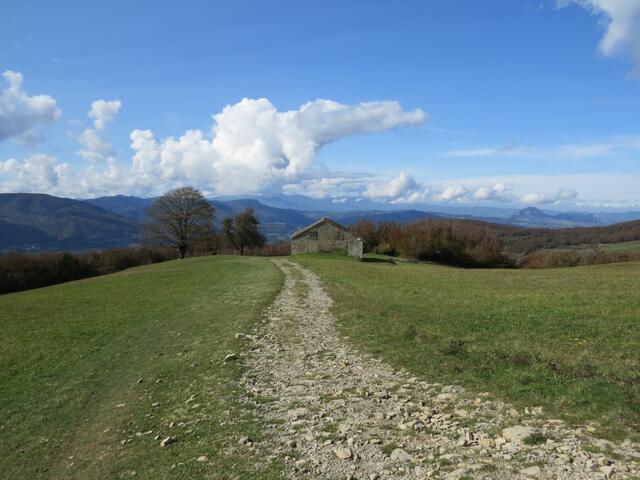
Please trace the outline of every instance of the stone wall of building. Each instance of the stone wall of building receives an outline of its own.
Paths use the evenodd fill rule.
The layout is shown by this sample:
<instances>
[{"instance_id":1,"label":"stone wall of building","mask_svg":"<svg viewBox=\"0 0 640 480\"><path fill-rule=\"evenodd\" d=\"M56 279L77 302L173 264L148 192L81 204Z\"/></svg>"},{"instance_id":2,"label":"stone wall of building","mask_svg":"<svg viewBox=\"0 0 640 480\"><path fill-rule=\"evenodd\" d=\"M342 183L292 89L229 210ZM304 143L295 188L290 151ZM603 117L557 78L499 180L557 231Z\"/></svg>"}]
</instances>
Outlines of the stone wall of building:
<instances>
[{"instance_id":1,"label":"stone wall of building","mask_svg":"<svg viewBox=\"0 0 640 480\"><path fill-rule=\"evenodd\" d=\"M363 257L363 250L364 246L362 240L354 237L354 239L348 241L348 255L362 259Z\"/></svg>"},{"instance_id":2,"label":"stone wall of building","mask_svg":"<svg viewBox=\"0 0 640 480\"><path fill-rule=\"evenodd\" d=\"M292 254L329 252L337 250L342 250L354 256L362 257L362 241L349 232L342 229L328 222L325 222L318 225L292 239L291 244Z\"/></svg>"}]
</instances>

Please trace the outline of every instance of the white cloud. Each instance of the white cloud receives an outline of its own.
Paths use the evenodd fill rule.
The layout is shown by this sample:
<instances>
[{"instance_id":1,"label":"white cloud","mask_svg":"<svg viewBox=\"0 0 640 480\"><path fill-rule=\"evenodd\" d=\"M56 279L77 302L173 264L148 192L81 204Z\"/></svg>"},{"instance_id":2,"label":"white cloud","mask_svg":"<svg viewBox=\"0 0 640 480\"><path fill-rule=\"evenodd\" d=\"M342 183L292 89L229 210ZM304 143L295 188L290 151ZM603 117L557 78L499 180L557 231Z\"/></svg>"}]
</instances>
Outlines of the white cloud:
<instances>
[{"instance_id":1,"label":"white cloud","mask_svg":"<svg viewBox=\"0 0 640 480\"><path fill-rule=\"evenodd\" d=\"M449 157L465 158L510 157L560 161L564 160L584 160L602 158L607 156L637 154L640 150L640 135L619 135L610 137L598 142L572 143L545 146L539 145L508 145L500 147L463 149L448 151L445 155Z\"/></svg>"},{"instance_id":2,"label":"white cloud","mask_svg":"<svg viewBox=\"0 0 640 480\"><path fill-rule=\"evenodd\" d=\"M446 155L450 157L486 157L502 155L517 154L523 153L529 151L529 147L522 145L507 145L495 148L481 148L469 149L455 150L447 152Z\"/></svg>"},{"instance_id":3,"label":"white cloud","mask_svg":"<svg viewBox=\"0 0 640 480\"><path fill-rule=\"evenodd\" d=\"M331 172L325 169L311 169L306 172L304 178L294 183L283 185L282 190L284 194L302 194L317 199L340 199L343 203L348 198L359 198L372 180L372 176L368 174L349 173L339 172Z\"/></svg>"},{"instance_id":4,"label":"white cloud","mask_svg":"<svg viewBox=\"0 0 640 480\"><path fill-rule=\"evenodd\" d=\"M604 29L604 34L599 45L599 50L606 56L612 56L622 54L630 56L634 64L635 73L640 75L640 2L636 0L558 0L558 4L562 7L572 4L579 5L600 18Z\"/></svg>"},{"instance_id":5,"label":"white cloud","mask_svg":"<svg viewBox=\"0 0 640 480\"><path fill-rule=\"evenodd\" d=\"M121 102L118 100L111 101L97 100L92 103L88 116L94 119L94 129L88 128L75 138L84 147L75 152L86 161L95 163L107 160L114 159L115 153L111 145L103 139L101 131L105 128L106 124L112 122L115 118L121 106Z\"/></svg>"},{"instance_id":6,"label":"white cloud","mask_svg":"<svg viewBox=\"0 0 640 480\"><path fill-rule=\"evenodd\" d=\"M20 73L8 70L3 73L6 83L6 87L0 90L0 142L11 139L21 143L32 144L36 143L40 137L36 127L39 123L50 124L59 118L62 112L57 106L56 102L50 95L41 95L29 96L22 87L23 77Z\"/></svg>"},{"instance_id":7,"label":"white cloud","mask_svg":"<svg viewBox=\"0 0 640 480\"><path fill-rule=\"evenodd\" d=\"M37 154L20 161L13 159L0 162L0 172L8 176L11 179L7 182L0 184L0 190L7 192L22 192L26 191L49 192L54 192L59 190L61 178L68 172L68 166L65 164L59 164L54 156L41 154Z\"/></svg>"},{"instance_id":8,"label":"white cloud","mask_svg":"<svg viewBox=\"0 0 640 480\"><path fill-rule=\"evenodd\" d=\"M106 125L112 121L118 113L121 107L121 100L116 100L108 101L101 99L93 102L92 103L88 116L94 120L94 126L96 130L103 130L106 126Z\"/></svg>"},{"instance_id":9,"label":"white cloud","mask_svg":"<svg viewBox=\"0 0 640 480\"><path fill-rule=\"evenodd\" d=\"M317 100L301 106L299 110L280 112L265 98L256 100L248 99L226 107L215 116L211 139L200 130L190 130L177 139L173 137L160 140L149 130L134 130L131 134L131 146L135 151L133 162L135 172L143 178L156 178L196 184L210 192L218 194L231 194L261 192L280 188L284 185L299 181L312 166L317 152L324 145L349 135L387 130L393 128L420 124L426 120L426 114L420 110L405 112L397 102L368 102L355 105L345 105L327 100Z\"/></svg>"},{"instance_id":10,"label":"white cloud","mask_svg":"<svg viewBox=\"0 0 640 480\"><path fill-rule=\"evenodd\" d=\"M85 160L91 162L99 162L113 156L113 151L112 146L101 137L95 129L85 129L77 138L77 140L84 148L75 152Z\"/></svg>"},{"instance_id":11,"label":"white cloud","mask_svg":"<svg viewBox=\"0 0 640 480\"><path fill-rule=\"evenodd\" d=\"M449 202L458 202L463 200L468 194L468 189L461 185L450 185L445 187L442 191L434 196L434 199L438 201Z\"/></svg>"},{"instance_id":12,"label":"white cloud","mask_svg":"<svg viewBox=\"0 0 640 480\"><path fill-rule=\"evenodd\" d=\"M562 189L554 193L527 193L520 198L520 203L527 204L560 204L569 202L573 202L577 199L578 193L574 190Z\"/></svg>"},{"instance_id":13,"label":"white cloud","mask_svg":"<svg viewBox=\"0 0 640 480\"><path fill-rule=\"evenodd\" d=\"M345 195L364 190L364 180L358 176L319 171L314 164L316 154L323 145L347 136L421 124L428 117L422 110L404 111L397 102L385 101L345 105L327 100L318 100L302 105L298 110L279 112L267 99L245 100L226 107L215 116L211 133L190 129L181 136L158 139L151 130L133 130L130 136L134 153L130 165L118 165L110 146L102 137L100 131L105 122L113 120L118 108L110 107L109 114L95 117L95 129L86 129L77 138L83 147L77 154L89 161L85 167L66 173L65 182L36 185L25 176L17 175L20 165L26 165L30 160L12 161L13 168L4 170L5 182L0 181L0 188L25 191L44 191L79 197L97 194L127 193L153 195L182 184L192 184L210 195L240 194L292 190L296 184L309 186L313 195L320 197L334 194Z\"/></svg>"},{"instance_id":14,"label":"white cloud","mask_svg":"<svg viewBox=\"0 0 640 480\"><path fill-rule=\"evenodd\" d=\"M402 171L397 177L387 182L381 182L370 184L364 192L363 196L372 200L386 201L394 203L413 203L425 200L427 193L426 187L422 184L416 181L410 173L406 171Z\"/></svg>"},{"instance_id":15,"label":"white cloud","mask_svg":"<svg viewBox=\"0 0 640 480\"><path fill-rule=\"evenodd\" d=\"M492 186L481 186L476 189L473 193L473 197L475 200L486 201L493 201L506 202L511 201L513 197L505 183L499 182Z\"/></svg>"}]
</instances>

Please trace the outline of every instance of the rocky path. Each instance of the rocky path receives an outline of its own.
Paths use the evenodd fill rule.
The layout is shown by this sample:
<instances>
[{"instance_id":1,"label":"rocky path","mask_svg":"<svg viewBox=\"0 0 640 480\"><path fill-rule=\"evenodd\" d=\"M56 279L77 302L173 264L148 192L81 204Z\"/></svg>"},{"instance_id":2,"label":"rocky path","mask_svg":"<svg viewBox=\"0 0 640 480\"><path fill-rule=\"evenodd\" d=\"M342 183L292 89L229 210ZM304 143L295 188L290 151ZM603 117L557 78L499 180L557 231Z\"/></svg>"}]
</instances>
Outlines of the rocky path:
<instances>
[{"instance_id":1,"label":"rocky path","mask_svg":"<svg viewBox=\"0 0 640 480\"><path fill-rule=\"evenodd\" d=\"M253 346L243 359L248 368L243 381L247 391L246 401L252 402L269 427L267 438L258 445L245 438L240 442L263 456L282 459L290 467L289 478L338 479L479 479L536 478L543 479L640 478L639 446L628 441L619 446L589 437L585 429L571 429L561 421L547 418L536 408L519 411L504 403L490 400L487 396L471 396L458 386L436 384L412 377L350 347L338 336L330 309L331 301L312 272L289 260L274 260L287 276L283 290L264 316L264 322L254 336L244 336Z\"/></svg>"}]
</instances>

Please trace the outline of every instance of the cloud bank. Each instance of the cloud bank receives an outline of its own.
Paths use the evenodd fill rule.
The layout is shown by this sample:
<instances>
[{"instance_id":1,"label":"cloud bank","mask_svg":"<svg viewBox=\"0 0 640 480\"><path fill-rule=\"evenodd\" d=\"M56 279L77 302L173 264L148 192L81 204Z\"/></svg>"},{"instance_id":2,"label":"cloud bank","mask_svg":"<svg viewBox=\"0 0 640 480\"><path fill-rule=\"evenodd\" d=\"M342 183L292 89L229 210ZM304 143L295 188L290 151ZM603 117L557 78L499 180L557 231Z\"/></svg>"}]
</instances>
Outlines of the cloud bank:
<instances>
[{"instance_id":1,"label":"cloud bank","mask_svg":"<svg viewBox=\"0 0 640 480\"><path fill-rule=\"evenodd\" d=\"M28 96L23 87L23 76L17 72L8 70L3 73L6 86L0 90L0 141L12 140L22 143L32 145L40 141L41 137L36 128L38 124L50 124L56 121L62 114L54 99L48 95L40 95Z\"/></svg>"},{"instance_id":2,"label":"cloud bank","mask_svg":"<svg viewBox=\"0 0 640 480\"><path fill-rule=\"evenodd\" d=\"M0 189L6 191L44 191L78 197L126 192L146 195L159 194L178 185L189 184L197 186L209 195L225 195L284 191L289 185L304 183L315 189L317 195L336 187L339 178L328 172L323 178L314 164L317 153L323 146L348 136L418 125L428 120L423 110L404 111L396 101L378 101L347 105L329 100L318 100L306 103L296 110L280 112L268 99L246 99L226 107L214 116L211 131L189 130L178 137L159 138L150 130L135 129L130 136L133 155L129 166L117 163L110 144L104 139L103 130L115 117L122 105L119 100L98 100L93 102L88 115L94 120L94 128L85 129L76 139L82 146L76 153L88 163L72 172L66 163L59 163L52 157L30 157L21 161L11 159L0 163L0 167L9 180L0 184ZM22 173L35 165L54 174L34 179Z\"/></svg>"}]
</instances>

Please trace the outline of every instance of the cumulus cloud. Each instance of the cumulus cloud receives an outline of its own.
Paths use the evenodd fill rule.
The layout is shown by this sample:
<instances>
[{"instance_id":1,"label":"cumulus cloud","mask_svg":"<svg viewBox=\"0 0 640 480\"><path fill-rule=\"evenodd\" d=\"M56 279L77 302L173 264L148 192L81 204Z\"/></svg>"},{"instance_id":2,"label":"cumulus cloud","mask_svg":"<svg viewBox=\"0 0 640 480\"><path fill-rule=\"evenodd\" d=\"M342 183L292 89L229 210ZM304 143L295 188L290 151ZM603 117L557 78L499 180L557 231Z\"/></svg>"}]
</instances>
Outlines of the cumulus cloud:
<instances>
[{"instance_id":1,"label":"cumulus cloud","mask_svg":"<svg viewBox=\"0 0 640 480\"><path fill-rule=\"evenodd\" d=\"M492 186L481 186L476 189L473 193L473 197L475 200L486 201L493 201L506 202L511 201L513 197L508 188L507 185L501 182L499 182Z\"/></svg>"},{"instance_id":2,"label":"cumulus cloud","mask_svg":"<svg viewBox=\"0 0 640 480\"><path fill-rule=\"evenodd\" d=\"M434 199L438 201L449 202L454 202L463 200L467 196L469 192L464 186L460 185L450 185L445 187L442 191L434 196Z\"/></svg>"},{"instance_id":3,"label":"cumulus cloud","mask_svg":"<svg viewBox=\"0 0 640 480\"><path fill-rule=\"evenodd\" d=\"M372 175L368 174L356 173L332 172L325 169L313 169L306 172L304 178L294 183L283 185L282 190L284 194L301 194L316 199L331 199L337 203L343 203L349 198L355 199L359 198L367 187L373 180Z\"/></svg>"},{"instance_id":4,"label":"cumulus cloud","mask_svg":"<svg viewBox=\"0 0 640 480\"><path fill-rule=\"evenodd\" d=\"M82 196L120 192L153 195L182 184L195 185L209 195L242 194L292 190L296 184L308 186L312 194L318 197L334 194L347 195L365 189L363 179L356 176L319 171L315 163L316 154L324 145L350 135L368 133L421 124L428 118L422 110L405 111L394 101L365 102L354 105L346 105L328 100L318 100L304 104L297 110L280 112L266 99L245 99L213 115L212 131L190 130L178 137L159 138L150 130L135 129L130 136L133 155L130 165L118 165L110 145L102 137L102 130L107 122L112 121L120 107L120 101L98 101L93 103L89 116L95 120L94 129L88 128L75 138L84 147L76 153L89 162L81 169L77 169L69 179L65 195ZM3 173L10 179L1 185L4 190L9 183L13 190L36 191L34 185L23 176L17 177L18 165L29 163L27 158ZM49 189L39 185L37 191L52 191L53 181Z\"/></svg>"},{"instance_id":5,"label":"cumulus cloud","mask_svg":"<svg viewBox=\"0 0 640 480\"><path fill-rule=\"evenodd\" d=\"M106 125L112 121L118 113L121 107L121 100L115 100L109 101L101 99L93 102L92 103L88 116L94 120L94 126L96 130L103 130L106 126Z\"/></svg>"},{"instance_id":6,"label":"cumulus cloud","mask_svg":"<svg viewBox=\"0 0 640 480\"><path fill-rule=\"evenodd\" d=\"M210 137L200 130L189 130L178 138L170 137L160 140L149 130L134 130L131 134L131 146L134 151L133 170L144 179L157 178L206 185L206 190L220 194L252 193L272 190L302 179L306 171L311 168L318 150L329 143L349 135L387 130L398 127L416 125L426 121L426 114L420 110L404 111L397 102L367 102L354 105L345 105L329 100L317 100L303 105L297 110L280 112L266 99L244 99L236 104L225 107L223 111L213 116L214 124Z\"/></svg>"},{"instance_id":7,"label":"cumulus cloud","mask_svg":"<svg viewBox=\"0 0 640 480\"><path fill-rule=\"evenodd\" d=\"M402 171L398 176L387 182L382 182L374 183L368 186L363 195L365 197L373 200L386 201L394 203L413 203L426 200L427 188L422 184L416 181L410 173L406 171Z\"/></svg>"},{"instance_id":8,"label":"cumulus cloud","mask_svg":"<svg viewBox=\"0 0 640 480\"><path fill-rule=\"evenodd\" d=\"M5 88L0 90L0 142L8 140L14 140L21 143L32 144L39 142L40 136L36 128L38 124L50 124L57 120L62 114L54 99L48 95L40 95L28 96L23 87L23 77L20 73L8 70L3 73L6 84Z\"/></svg>"},{"instance_id":9,"label":"cumulus cloud","mask_svg":"<svg viewBox=\"0 0 640 480\"><path fill-rule=\"evenodd\" d=\"M59 164L54 156L41 154L37 154L20 161L15 159L11 159L4 161L0 161L0 172L8 176L10 180L0 184L2 191L9 192L36 191L37 192L54 192L59 190L61 180L68 172L68 166L65 164Z\"/></svg>"},{"instance_id":10,"label":"cumulus cloud","mask_svg":"<svg viewBox=\"0 0 640 480\"><path fill-rule=\"evenodd\" d=\"M577 200L578 193L574 190L562 189L554 193L528 193L520 197L520 202L524 204L559 204Z\"/></svg>"},{"instance_id":11,"label":"cumulus cloud","mask_svg":"<svg viewBox=\"0 0 640 480\"><path fill-rule=\"evenodd\" d=\"M604 34L599 45L599 50L606 56L611 56L622 54L630 56L634 64L634 71L636 75L640 74L640 3L636 0L558 0L558 4L562 7L573 4L583 7L593 14L599 17L604 30Z\"/></svg>"},{"instance_id":12,"label":"cumulus cloud","mask_svg":"<svg viewBox=\"0 0 640 480\"><path fill-rule=\"evenodd\" d=\"M76 152L80 157L89 162L98 162L113 159L115 153L111 145L102 136L102 131L106 125L114 120L121 106L121 102L118 100L109 101L101 100L97 100L92 103L88 116L94 119L94 129L88 128L75 138L84 147Z\"/></svg>"},{"instance_id":13,"label":"cumulus cloud","mask_svg":"<svg viewBox=\"0 0 640 480\"><path fill-rule=\"evenodd\" d=\"M113 152L112 146L101 137L95 129L86 129L77 137L77 141L85 148L79 149L76 153L85 160L91 162L98 162L112 156Z\"/></svg>"}]
</instances>

